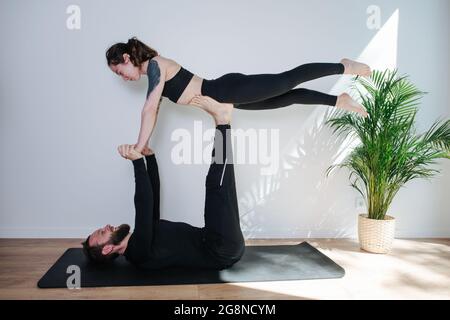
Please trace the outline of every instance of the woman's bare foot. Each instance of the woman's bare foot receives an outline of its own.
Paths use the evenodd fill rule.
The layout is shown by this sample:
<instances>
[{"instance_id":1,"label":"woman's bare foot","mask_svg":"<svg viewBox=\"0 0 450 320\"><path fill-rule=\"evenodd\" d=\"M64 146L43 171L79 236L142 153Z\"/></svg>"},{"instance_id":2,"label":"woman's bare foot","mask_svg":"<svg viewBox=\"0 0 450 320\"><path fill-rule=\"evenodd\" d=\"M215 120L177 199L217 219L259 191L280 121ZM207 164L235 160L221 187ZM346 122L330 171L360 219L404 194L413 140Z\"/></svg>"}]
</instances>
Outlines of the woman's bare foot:
<instances>
[{"instance_id":1,"label":"woman's bare foot","mask_svg":"<svg viewBox=\"0 0 450 320\"><path fill-rule=\"evenodd\" d=\"M230 124L231 120L231 116L233 109L233 104L229 103L221 103L210 97L201 95L197 95L191 100L190 104L201 108L213 116L217 125L222 124Z\"/></svg>"},{"instance_id":2,"label":"woman's bare foot","mask_svg":"<svg viewBox=\"0 0 450 320\"><path fill-rule=\"evenodd\" d=\"M367 118L368 114L364 108L363 106L353 99L350 95L346 93L343 93L338 96L336 104L336 107L342 109L350 111L359 113L362 116Z\"/></svg>"},{"instance_id":3,"label":"woman's bare foot","mask_svg":"<svg viewBox=\"0 0 450 320\"><path fill-rule=\"evenodd\" d=\"M349 74L360 75L365 77L369 77L370 76L372 72L370 68L367 64L362 63L352 60L345 58L344 58L339 62L343 64L345 68L344 73L345 74Z\"/></svg>"}]
</instances>

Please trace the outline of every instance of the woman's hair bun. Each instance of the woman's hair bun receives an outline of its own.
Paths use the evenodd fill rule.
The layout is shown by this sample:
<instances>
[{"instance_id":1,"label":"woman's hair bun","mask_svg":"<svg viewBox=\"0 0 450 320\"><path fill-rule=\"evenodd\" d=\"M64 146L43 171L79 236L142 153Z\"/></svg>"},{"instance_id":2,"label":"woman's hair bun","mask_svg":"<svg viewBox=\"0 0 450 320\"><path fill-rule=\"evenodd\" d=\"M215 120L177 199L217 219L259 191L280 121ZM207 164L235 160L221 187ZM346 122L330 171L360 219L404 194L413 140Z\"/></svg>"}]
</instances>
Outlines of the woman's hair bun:
<instances>
[{"instance_id":1,"label":"woman's hair bun","mask_svg":"<svg viewBox=\"0 0 450 320\"><path fill-rule=\"evenodd\" d=\"M117 43L109 48L106 53L106 57L108 65L114 64L118 64L124 62L123 58L123 54L125 53L130 55L130 59L135 66L140 66L144 62L158 55L158 52L145 44L138 40L136 36L134 36L128 39L127 43Z\"/></svg>"}]
</instances>

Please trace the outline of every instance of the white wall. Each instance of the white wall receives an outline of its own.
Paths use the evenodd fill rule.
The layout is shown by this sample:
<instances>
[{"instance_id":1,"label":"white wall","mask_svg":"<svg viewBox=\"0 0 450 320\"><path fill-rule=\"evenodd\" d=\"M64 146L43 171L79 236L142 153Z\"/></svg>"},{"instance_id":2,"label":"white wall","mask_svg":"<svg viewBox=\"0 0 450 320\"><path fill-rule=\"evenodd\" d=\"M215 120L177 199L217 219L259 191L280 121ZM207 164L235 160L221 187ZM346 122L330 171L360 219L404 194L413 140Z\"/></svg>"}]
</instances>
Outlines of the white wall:
<instances>
[{"instance_id":1,"label":"white wall","mask_svg":"<svg viewBox=\"0 0 450 320\"><path fill-rule=\"evenodd\" d=\"M85 237L92 229L105 224L134 223L134 185L132 165L117 154L116 147L121 143L136 143L139 126L139 115L145 97L147 82L145 77L137 83L125 83L107 69L104 54L107 47L135 35L159 51L161 55L174 59L191 71L204 78L214 78L229 72L258 73L280 72L307 62L335 62L343 58L381 57L388 47L362 54L380 31L366 28L367 8L373 1L206 1L76 1L81 9L81 30L66 29L66 8L74 1L6 1L0 2L1 40L0 145L2 150L0 178L0 237ZM357 210L355 206L356 192L351 188L344 169L325 179L324 171L334 160L340 144L320 122L329 107L295 105L279 110L256 112L235 110L233 128L280 129L280 169L273 176L260 175L261 165L236 165L236 174L242 228L247 238L332 237L356 237ZM423 100L418 117L418 128L423 131L439 116L450 117L449 78L449 0L418 1L383 1L377 2L381 9L381 26L398 10L398 39L394 56L400 73L407 73L419 88L430 93ZM169 155L176 142L169 140L174 129L185 128L193 133L194 121L202 120L204 129L213 127L213 121L198 109L173 104L165 99L161 107L158 124L152 140L159 161L162 189L161 209L163 218L203 226L204 182L208 164L174 166ZM441 175L429 181L419 180L410 182L400 191L389 212L397 217L397 237L450 237L450 163L441 161ZM333 76L306 83L300 86L327 92L339 91L337 83L348 78ZM387 62L367 58L366 62L381 66Z\"/></svg>"}]
</instances>

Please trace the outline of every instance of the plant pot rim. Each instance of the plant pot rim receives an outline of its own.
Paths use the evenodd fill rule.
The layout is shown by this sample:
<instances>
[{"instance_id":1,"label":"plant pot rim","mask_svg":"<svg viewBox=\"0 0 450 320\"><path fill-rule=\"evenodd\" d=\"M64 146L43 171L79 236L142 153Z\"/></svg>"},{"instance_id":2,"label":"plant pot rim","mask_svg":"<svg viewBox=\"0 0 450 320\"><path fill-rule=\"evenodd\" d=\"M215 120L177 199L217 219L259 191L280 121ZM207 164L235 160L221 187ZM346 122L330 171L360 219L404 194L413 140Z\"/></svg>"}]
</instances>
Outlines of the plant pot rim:
<instances>
[{"instance_id":1,"label":"plant pot rim","mask_svg":"<svg viewBox=\"0 0 450 320\"><path fill-rule=\"evenodd\" d=\"M363 218L364 219L379 221L384 221L395 220L395 217L385 214L387 215L385 215L383 220L377 219L368 218L368 214L361 213L360 215L359 213L359 217Z\"/></svg>"}]
</instances>

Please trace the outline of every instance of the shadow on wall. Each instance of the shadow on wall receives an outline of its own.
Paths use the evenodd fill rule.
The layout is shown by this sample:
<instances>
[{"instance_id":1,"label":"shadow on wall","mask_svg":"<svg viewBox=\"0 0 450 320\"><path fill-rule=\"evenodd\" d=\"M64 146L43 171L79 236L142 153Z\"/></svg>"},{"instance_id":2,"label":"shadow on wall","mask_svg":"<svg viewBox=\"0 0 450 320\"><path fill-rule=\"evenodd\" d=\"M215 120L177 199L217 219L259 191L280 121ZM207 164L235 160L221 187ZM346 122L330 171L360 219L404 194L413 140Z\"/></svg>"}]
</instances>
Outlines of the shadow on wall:
<instances>
[{"instance_id":1,"label":"shadow on wall","mask_svg":"<svg viewBox=\"0 0 450 320\"><path fill-rule=\"evenodd\" d=\"M308 124L312 119L312 125L303 125L301 130L287 147L280 152L279 169L275 174L266 176L259 176L258 181L247 187L239 188L239 203L241 218L241 227L246 238L260 238L263 230L266 237L340 237L351 237L354 233L353 228L356 222L352 200L355 194L349 186L347 175L343 174L344 170L340 173L332 174L327 178L325 172L338 156L344 142L341 138L333 136L330 129L324 123L334 109L330 107L326 112L315 112L308 118ZM340 188L346 193L337 193ZM347 193L352 197L341 197ZM309 183L315 181L314 185Z\"/></svg>"},{"instance_id":2,"label":"shadow on wall","mask_svg":"<svg viewBox=\"0 0 450 320\"><path fill-rule=\"evenodd\" d=\"M328 106L325 113L318 106L310 116L298 119L304 119L301 130L288 148L282 151L279 160L281 164L279 171L274 175L260 178L257 183L243 190L238 185L240 199L241 224L245 238L278 237L356 237L357 210L354 205L358 193L350 186L347 169L341 169L333 173L327 178L325 174L327 168L336 161L342 152L347 152L350 148L345 140L335 137L329 127L323 124L332 115L334 108ZM397 64L397 57L399 18L399 7L391 10L383 10L383 16L387 18L383 24L374 34L360 53L354 56L356 60L369 63L373 69L395 68ZM348 78L341 77L328 93L336 94L346 90ZM307 184L303 181L315 182L311 184Z\"/></svg>"}]
</instances>

